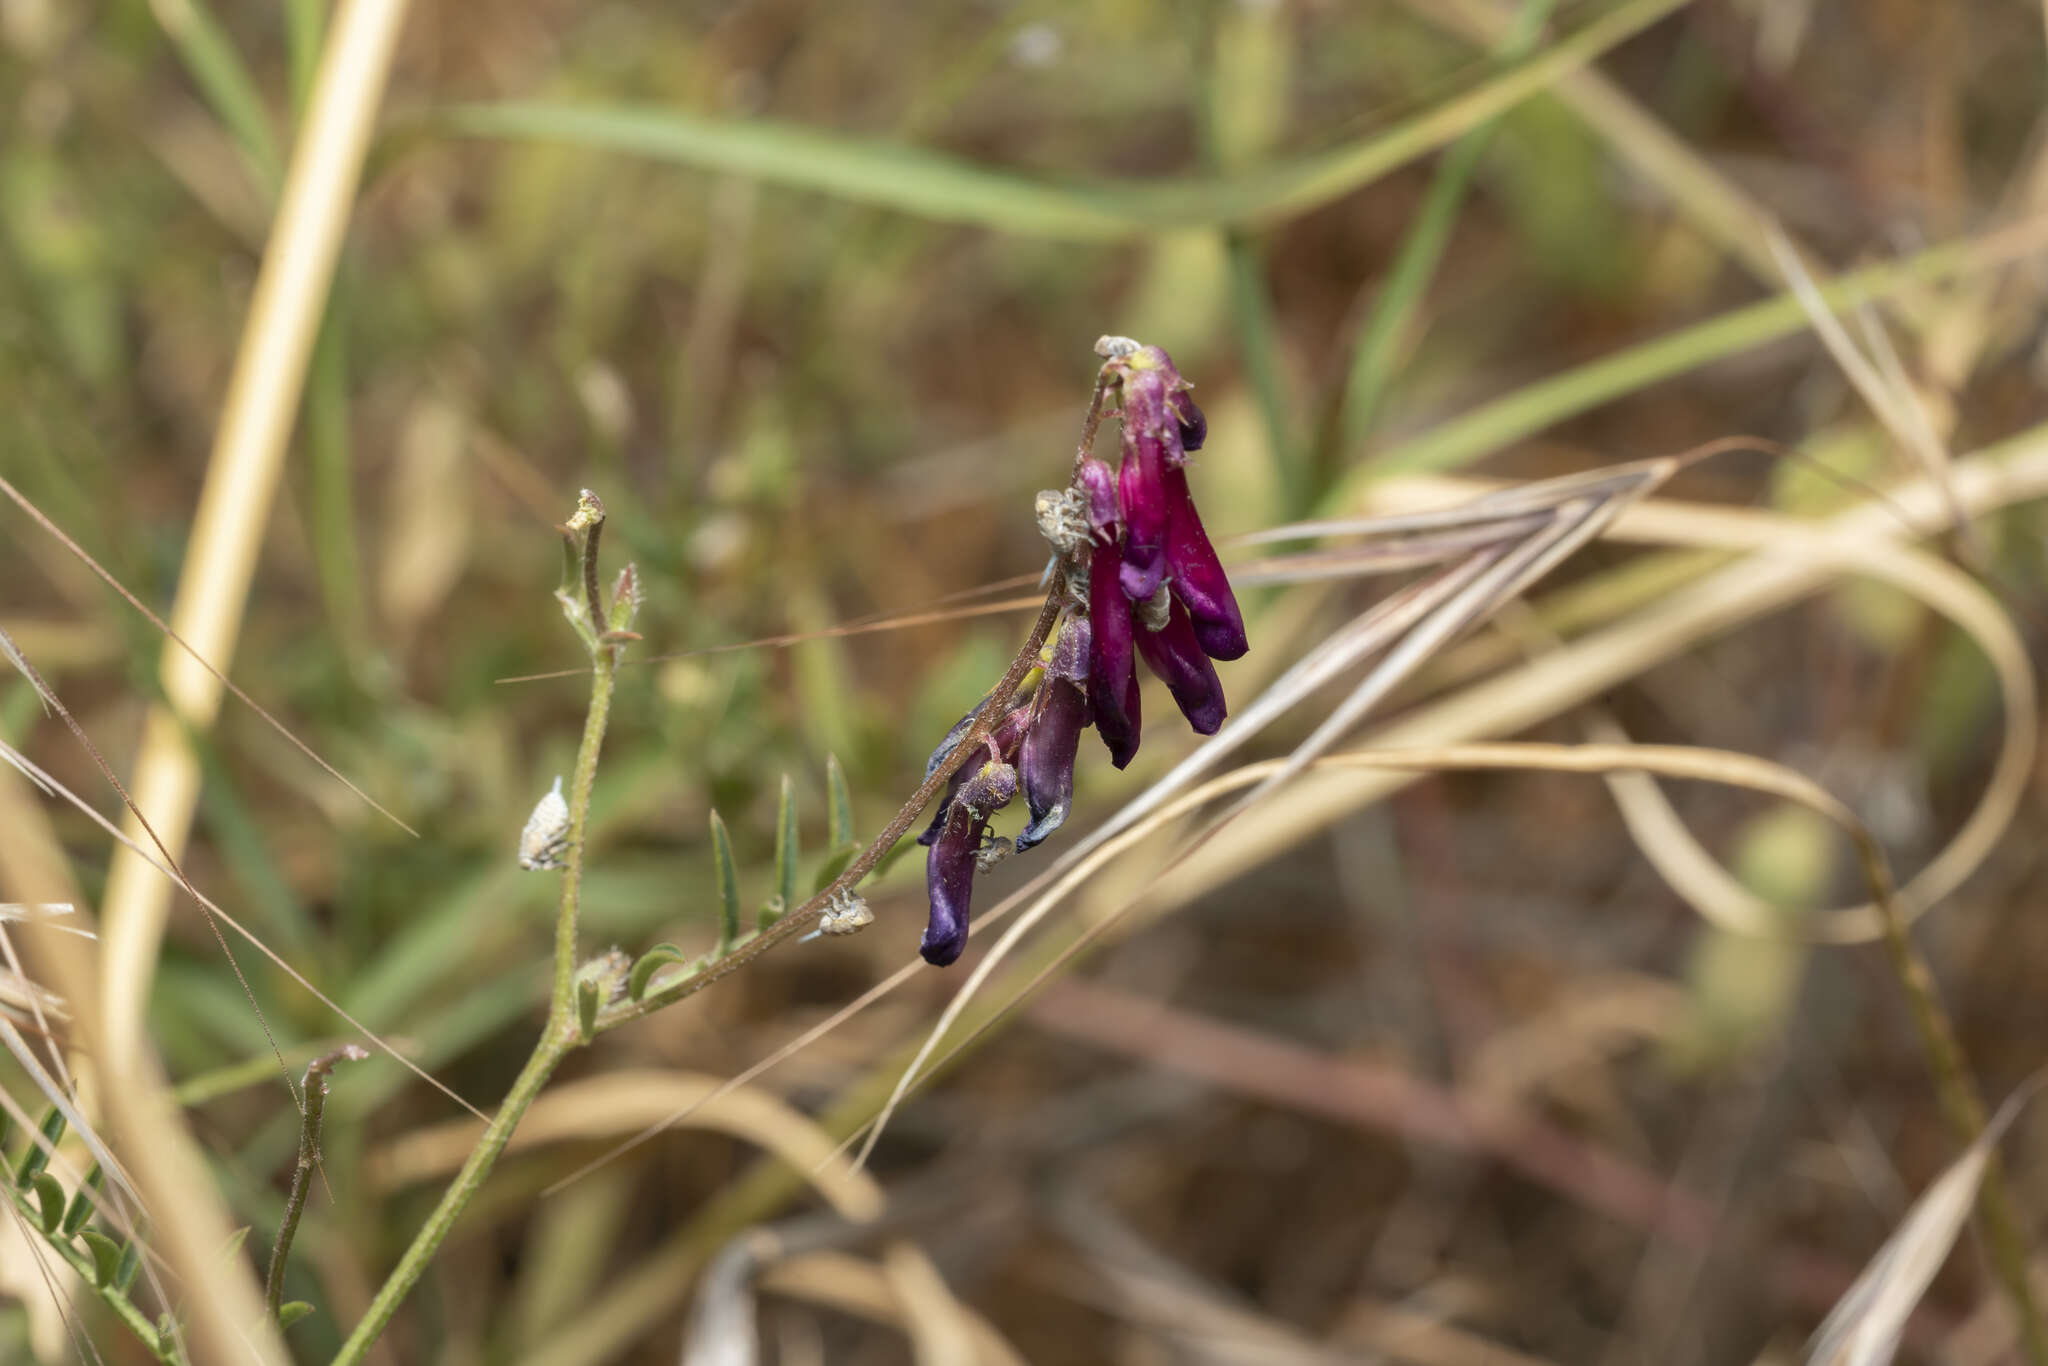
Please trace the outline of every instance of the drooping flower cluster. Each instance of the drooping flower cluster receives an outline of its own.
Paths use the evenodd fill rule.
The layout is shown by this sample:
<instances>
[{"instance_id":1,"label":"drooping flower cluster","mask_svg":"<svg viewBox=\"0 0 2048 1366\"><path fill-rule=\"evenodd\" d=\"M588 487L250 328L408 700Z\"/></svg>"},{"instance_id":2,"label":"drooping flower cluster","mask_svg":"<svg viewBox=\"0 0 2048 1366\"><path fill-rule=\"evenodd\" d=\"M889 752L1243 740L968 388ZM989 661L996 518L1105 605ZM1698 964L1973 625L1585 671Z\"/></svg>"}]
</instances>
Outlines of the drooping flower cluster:
<instances>
[{"instance_id":1,"label":"drooping flower cluster","mask_svg":"<svg viewBox=\"0 0 2048 1366\"><path fill-rule=\"evenodd\" d=\"M1098 341L1106 393L1115 393L1121 414L1122 452L1119 470L1084 454L1068 490L1039 495L1039 525L1056 552L1053 570L1067 598L1041 660L1034 695L1006 712L985 736L986 759L971 758L957 770L921 843L929 847L927 878L932 914L919 951L933 965L951 964L965 946L974 873L1043 841L1065 820L1071 800L1080 733L1093 724L1120 770L1138 751L1141 725L1137 659L1163 680L1194 731L1213 735L1225 717L1227 704L1212 661L1237 659L1248 650L1241 612L1192 501L1184 465L1206 438L1206 421L1165 351L1118 337ZM990 817L1023 790L1030 818L1014 842L989 834ZM971 724L972 712L951 731L931 757L927 777L953 752Z\"/></svg>"}]
</instances>

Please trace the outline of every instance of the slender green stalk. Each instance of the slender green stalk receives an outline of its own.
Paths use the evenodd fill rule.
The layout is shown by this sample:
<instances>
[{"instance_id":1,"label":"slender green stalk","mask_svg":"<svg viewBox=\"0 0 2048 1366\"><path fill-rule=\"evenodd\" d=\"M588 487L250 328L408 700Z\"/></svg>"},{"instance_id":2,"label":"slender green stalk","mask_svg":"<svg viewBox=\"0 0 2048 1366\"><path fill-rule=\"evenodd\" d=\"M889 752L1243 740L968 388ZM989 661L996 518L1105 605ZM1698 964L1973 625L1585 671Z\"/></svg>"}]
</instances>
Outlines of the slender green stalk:
<instances>
[{"instance_id":1,"label":"slender green stalk","mask_svg":"<svg viewBox=\"0 0 2048 1366\"><path fill-rule=\"evenodd\" d=\"M278 1316L283 1302L283 1289L289 1254L303 1211L312 1176L318 1162L320 1139L329 1074L339 1062L367 1059L368 1053L356 1045L347 1045L313 1060L305 1069L303 1088L304 1100L299 1151L284 1217L274 1245L266 1282L265 1303L273 1318Z\"/></svg>"},{"instance_id":2,"label":"slender green stalk","mask_svg":"<svg viewBox=\"0 0 2048 1366\"><path fill-rule=\"evenodd\" d=\"M1298 454L1288 419L1289 401L1280 353L1278 327L1265 277L1264 256L1256 241L1235 230L1224 235L1241 361L1257 399L1273 465L1280 480L1288 516L1306 516L1319 492Z\"/></svg>"},{"instance_id":3,"label":"slender green stalk","mask_svg":"<svg viewBox=\"0 0 2048 1366\"><path fill-rule=\"evenodd\" d=\"M572 1005L570 1016L563 1021L551 1018L532 1054L466 1161L333 1360L333 1366L355 1366L360 1363L425 1270L492 1169L521 1118L537 1098L556 1067L578 1040Z\"/></svg>"},{"instance_id":4,"label":"slender green stalk","mask_svg":"<svg viewBox=\"0 0 2048 1366\"><path fill-rule=\"evenodd\" d=\"M1952 1022L1941 1001L1931 970L1915 944L1896 900L1888 864L1874 838L1861 828L1850 828L1880 918L1881 939L1889 965L1904 994L1934 1081L1939 1106L1959 1148L1967 1150L1985 1133L1988 1121L1973 1075ZM2024 1352L2031 1366L2048 1366L2048 1328L2028 1278L2028 1250L1998 1151L1991 1150L1977 1197L1977 1213L1990 1261L2016 1319Z\"/></svg>"},{"instance_id":5,"label":"slender green stalk","mask_svg":"<svg viewBox=\"0 0 2048 1366\"><path fill-rule=\"evenodd\" d=\"M1875 899L1881 915L1882 941L1890 967L1904 992L1934 1080L1940 1108L1958 1146L1967 1150L1986 1131L1987 1115L1952 1022L1940 1000L1930 968L1914 944L1894 900L1888 895ZM1977 1196L1978 1217L1991 1264L2017 1320L2022 1345L2030 1366L2048 1366L2048 1326L2028 1280L2028 1250L1999 1153L1992 1149Z\"/></svg>"},{"instance_id":6,"label":"slender green stalk","mask_svg":"<svg viewBox=\"0 0 2048 1366\"><path fill-rule=\"evenodd\" d=\"M512 1133L563 1058L587 1039L579 1023L576 999L577 935L586 828L597 763L607 725L620 644L598 636L607 624L595 589L598 529L603 519L602 505L587 493L577 519L569 525L582 533L583 583L590 593L592 690L568 799L570 818L563 861L563 889L557 918L553 983L547 1022L527 1062L448 1189L380 1289L332 1362L337 1366L357 1366L406 1298L494 1167Z\"/></svg>"},{"instance_id":7,"label":"slender green stalk","mask_svg":"<svg viewBox=\"0 0 2048 1366\"><path fill-rule=\"evenodd\" d=\"M1444 153L1420 210L1413 222L1356 343L1337 430L1324 453L1329 469L1341 465L1343 455L1357 450L1371 429L1422 300L1434 278L1469 184L1498 124L1495 119L1468 131ZM1493 55L1509 63L1524 59L1534 46L1555 0L1525 0L1514 23L1496 47Z\"/></svg>"},{"instance_id":8,"label":"slender green stalk","mask_svg":"<svg viewBox=\"0 0 2048 1366\"><path fill-rule=\"evenodd\" d=\"M562 896L558 909L551 1019L574 1020L576 942L584 857L584 838L599 752L606 730L617 665L617 646L601 646L596 654L591 697L569 793L570 825L564 863Z\"/></svg>"}]
</instances>

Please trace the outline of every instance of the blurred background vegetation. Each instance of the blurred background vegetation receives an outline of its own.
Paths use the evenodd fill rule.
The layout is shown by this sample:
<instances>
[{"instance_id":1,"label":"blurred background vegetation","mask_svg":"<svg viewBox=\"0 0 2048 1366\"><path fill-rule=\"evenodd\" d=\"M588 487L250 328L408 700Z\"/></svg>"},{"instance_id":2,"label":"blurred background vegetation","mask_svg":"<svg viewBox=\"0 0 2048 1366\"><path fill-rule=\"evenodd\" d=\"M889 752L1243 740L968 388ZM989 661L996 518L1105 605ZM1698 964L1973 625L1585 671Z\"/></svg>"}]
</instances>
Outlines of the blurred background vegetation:
<instances>
[{"instance_id":1,"label":"blurred background vegetation","mask_svg":"<svg viewBox=\"0 0 2048 1366\"><path fill-rule=\"evenodd\" d=\"M510 852L529 807L571 760L585 692L578 678L503 683L579 663L550 597L577 488L608 501L607 555L643 571L645 655L624 677L597 794L586 945L708 944L715 931L707 814L724 813L751 901L766 898L780 778L794 777L813 866L823 849L826 756L845 765L862 835L895 810L939 735L1000 673L1026 618L987 616L779 647L717 648L902 611L1041 566L1030 496L1063 476L1105 331L1166 345L1212 416L1196 486L1218 538L1352 505L1378 474L1427 467L1550 475L1752 432L1880 483L1911 469L1790 310L1753 311L1781 290L1757 225L1767 215L1839 270L1887 259L1891 323L1958 453L2041 422L2040 280L1945 246L2038 208L2044 178L2042 13L2019 0L1702 0L1515 7L1488 0L666 4L450 0L415 5L403 36L232 674L318 751L422 831L407 838L232 705L201 744L207 776L187 872L336 998L480 1106L502 1094L543 1012L552 879L520 874ZM1890 988L1865 950L1807 952L1711 933L1638 857L1597 784L1527 774L1427 781L1094 956L1048 1030L1035 1006L896 1122L876 1170L945 1211L914 1230L954 1287L1031 1361L1204 1361L1189 1324L1253 1343L1231 1359L1697 1362L1786 1359L1948 1152ZM149 604L168 604L325 8L321 0L0 0L0 470ZM388 1361L665 1361L708 1253L785 1200L732 1204L756 1152L730 1136L678 1131L539 1201L603 1141L560 1142L508 1160L388 1339ZM1606 699L1638 738L1725 745L1791 762L1855 800L1911 866L1974 800L1998 736L1988 672L1952 632L1886 590L1836 592L1650 672ZM1439 1100L1509 1074L1573 1161L1611 1155L1692 1192L1723 1221L1707 1244L1630 1224L1481 1154L1182 1070L1146 1043L1197 1025L1284 1055L1337 1092L1389 1070ZM237 1215L267 1249L297 1133L262 1027L191 906L177 911L150 1005L151 1029ZM439 1187L389 1178L391 1144L457 1112L385 1059L341 1074L291 1292L319 1307L290 1337L305 1361L328 1357ZM908 958L924 911L913 858L883 880L868 934L793 949L572 1061L564 1077L738 1072ZM0 619L122 770L156 685L160 639L21 515L0 539ZM2043 1059L2034 805L1983 874L1937 918L1929 942L1994 1097ZM1855 889L1826 832L1734 795L1698 793L1681 809L1752 885L1794 908ZM931 972L759 1082L806 1111L825 1110L917 1036L960 977ZM779 1360L902 1360L905 1338L843 1309L771 1296L764 1317ZM1737 454L1686 477L1687 496L1816 512L1854 495L1793 465ZM1409 132L1589 32L1596 65L1512 106L1477 140ZM1254 656L1223 677L1243 697L1357 596L1252 595ZM91 763L17 680L0 682L0 734L113 810ZM0 1244L5 1352L70 1352L19 1242ZM250 987L295 1071L339 1023L276 972L245 961ZM2029 508L1982 527L2007 602L2041 619L2041 519ZM1959 1257L1916 1338L1957 1347L1986 1281ZM105 836L53 809L89 897L106 873ZM1135 784L1085 760L1078 822L1101 816ZM1580 589L1619 582L1632 553L1596 546L1564 576ZM2013 1146L2024 1207L2048 1196L2038 1125ZM1112 1046L1114 1011L1142 998L1175 1009ZM1140 770L1154 777L1186 742L1156 718ZM131 1347L84 1318L106 1361Z\"/></svg>"}]
</instances>

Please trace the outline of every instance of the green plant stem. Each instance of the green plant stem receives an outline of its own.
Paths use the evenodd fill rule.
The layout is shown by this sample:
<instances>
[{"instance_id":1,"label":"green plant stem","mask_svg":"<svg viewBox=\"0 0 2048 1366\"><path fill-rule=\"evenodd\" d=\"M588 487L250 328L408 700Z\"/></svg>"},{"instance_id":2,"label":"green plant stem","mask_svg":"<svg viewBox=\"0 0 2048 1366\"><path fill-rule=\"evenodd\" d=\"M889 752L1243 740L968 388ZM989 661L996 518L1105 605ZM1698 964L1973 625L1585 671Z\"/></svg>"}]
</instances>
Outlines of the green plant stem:
<instances>
[{"instance_id":1,"label":"green plant stem","mask_svg":"<svg viewBox=\"0 0 2048 1366\"><path fill-rule=\"evenodd\" d=\"M607 724L618 659L618 646L600 643L594 650L592 692L569 795L570 822L556 932L554 975L547 1023L526 1064L451 1184L332 1361L334 1366L357 1366L403 1302L491 1171L511 1135L564 1056L585 1041L576 1012L576 948L585 833L598 758ZM594 526L584 536L586 582L593 582L597 538Z\"/></svg>"},{"instance_id":2,"label":"green plant stem","mask_svg":"<svg viewBox=\"0 0 2048 1366\"><path fill-rule=\"evenodd\" d=\"M568 796L570 823L564 861L562 893L557 916L554 974L549 1022L574 1021L576 954L581 882L585 859L584 841L598 758L606 730L617 668L618 646L601 646L596 650L591 697Z\"/></svg>"},{"instance_id":3,"label":"green plant stem","mask_svg":"<svg viewBox=\"0 0 2048 1366\"><path fill-rule=\"evenodd\" d=\"M1890 967L1904 992L1934 1080L1939 1105L1959 1147L1967 1150L1986 1131L1987 1115L1952 1022L1940 1000L1930 967L1917 949L1888 889L1875 900L1881 915L1882 941ZM2028 1281L2028 1251L1999 1153L1992 1149L1977 1196L1977 1211L1988 1255L2017 1321L2022 1347L2031 1366L2048 1366L2048 1327Z\"/></svg>"},{"instance_id":4,"label":"green plant stem","mask_svg":"<svg viewBox=\"0 0 2048 1366\"><path fill-rule=\"evenodd\" d=\"M339 1062L367 1058L365 1050L349 1044L313 1060L306 1068L303 1085L303 1109L299 1150L283 1220L275 1242L266 1280L265 1303L272 1316L277 1317L283 1302L283 1289L289 1254L304 1208L313 1172L317 1164L329 1073Z\"/></svg>"},{"instance_id":5,"label":"green plant stem","mask_svg":"<svg viewBox=\"0 0 2048 1366\"><path fill-rule=\"evenodd\" d=\"M1325 457L1330 470L1341 466L1344 456L1359 449L1373 425L1419 307L1435 275L1470 182L1497 126L1497 119L1475 127L1447 149L1356 344L1334 442L1326 444ZM1515 20L1494 51L1495 57L1510 63L1524 59L1533 48L1555 0L1525 0Z\"/></svg>"},{"instance_id":6,"label":"green plant stem","mask_svg":"<svg viewBox=\"0 0 2048 1366\"><path fill-rule=\"evenodd\" d=\"M334 1366L351 1366L360 1363L425 1270L492 1169L521 1118L541 1092L553 1071L578 1040L574 1016L558 1021L551 1010L548 1025L511 1089L441 1199L332 1361Z\"/></svg>"}]
</instances>

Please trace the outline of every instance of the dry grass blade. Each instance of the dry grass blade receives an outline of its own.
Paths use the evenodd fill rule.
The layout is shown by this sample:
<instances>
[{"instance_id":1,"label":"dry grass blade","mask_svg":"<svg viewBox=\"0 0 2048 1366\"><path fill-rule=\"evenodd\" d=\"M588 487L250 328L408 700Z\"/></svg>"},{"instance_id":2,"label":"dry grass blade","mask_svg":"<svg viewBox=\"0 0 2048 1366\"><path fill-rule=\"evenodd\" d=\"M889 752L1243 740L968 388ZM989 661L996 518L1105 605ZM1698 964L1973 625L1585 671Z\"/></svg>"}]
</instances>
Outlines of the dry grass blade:
<instances>
[{"instance_id":1,"label":"dry grass blade","mask_svg":"<svg viewBox=\"0 0 2048 1366\"><path fill-rule=\"evenodd\" d=\"M794 1170L805 1174L834 1212L848 1221L865 1224L881 1216L887 1201L874 1179L836 1159L832 1142L802 1113L766 1093L732 1086L727 1079L667 1071L614 1073L553 1088L536 1101L507 1146L511 1152L626 1132L680 1109L689 1109L697 1126L722 1131L778 1156ZM372 1184L387 1189L441 1176L457 1168L475 1144L477 1129L464 1120L415 1132L373 1153L367 1168ZM885 1266L907 1329L915 1339L927 1333L944 1343L965 1311L955 1303L929 1260L908 1243L896 1242L885 1255ZM730 1349L744 1344L729 1313L714 1324L716 1340ZM942 1350L918 1359L959 1360ZM736 1314L733 1303L721 1307Z\"/></svg>"},{"instance_id":2,"label":"dry grass blade","mask_svg":"<svg viewBox=\"0 0 2048 1366\"><path fill-rule=\"evenodd\" d=\"M1419 772L1479 769L1525 769L1596 774L1636 771L1742 787L1797 802L1828 818L1855 841L1875 884L1890 891L1880 854L1851 811L1809 778L1768 761L1727 751L1673 746L1601 745L1570 746L1506 742L1403 750L1355 751L1312 759L1309 770L1354 769ZM1125 812L1145 805L1149 813L1084 853L1075 851L1025 889L1037 898L1003 933L952 998L871 1126L860 1151L864 1161L897 1106L918 1080L964 1011L1026 934L1111 856L1214 798L1249 787L1266 789L1277 775L1301 773L1293 757L1244 766L1163 804L1148 802L1150 791L1126 806ZM1105 912L1055 961L1010 995L1003 1009L1008 1010L1077 953L1146 900L1142 895ZM1213 835L1236 816L1242 804L1236 804L1183 841L1151 886L1157 886L1210 842ZM1057 875L1042 894L1036 890Z\"/></svg>"},{"instance_id":3,"label":"dry grass blade","mask_svg":"<svg viewBox=\"0 0 2048 1366\"><path fill-rule=\"evenodd\" d=\"M1971 1213L2002 1134L2048 1078L2048 1074L2038 1074L2007 1100L1973 1144L1925 1191L1815 1333L1808 1356L1809 1366L1886 1366L1891 1361L1908 1318L1949 1255Z\"/></svg>"},{"instance_id":4,"label":"dry grass blade","mask_svg":"<svg viewBox=\"0 0 2048 1366\"><path fill-rule=\"evenodd\" d=\"M1650 510L1630 534L1655 536L1660 543L1750 549L1824 565L1891 584L1947 617L1975 641L1991 665L2007 721L1998 752L1978 803L1948 842L1898 893L1899 906L1909 922L1940 901L1976 869L2007 829L2029 782L2038 727L2035 676L2024 641L1998 602L1973 579L1944 560L1913 548L1824 533L1793 519L1741 509L1690 510L1667 504ZM1663 877L1700 912L1724 927L1744 934L1785 934L1784 918L1733 877L1697 842L1648 776L1630 775L1611 780L1632 835ZM1877 908L1867 904L1805 916L1799 934L1824 942L1859 942L1877 936Z\"/></svg>"},{"instance_id":5,"label":"dry grass blade","mask_svg":"<svg viewBox=\"0 0 2048 1366\"><path fill-rule=\"evenodd\" d=\"M1413 747L1515 733L1566 711L1723 631L1791 604L1836 582L1847 554L1886 559L1905 527L1940 521L1946 494L1925 478L1896 487L1885 501L1865 503L1817 525L1728 509L1640 502L1617 517L1609 534L1617 539L1667 543L1673 535L1721 537L1724 549L1756 552L1662 595L1653 606L1572 640L1549 655L1439 698L1372 732L1377 743ZM1268 802L1245 812L1224 837L1212 842L1153 890L1160 905L1183 899L1280 855L1361 806L1381 799L1409 781L1395 774L1322 769L1292 786L1284 811ZM2048 428L2037 428L1955 462L1954 492L1970 515L2048 494ZM1962 832L1977 850L1957 853L1955 840L1937 861L1944 884L1964 871L1965 855L1978 859L2010 813L1997 810L2006 799L1989 788ZM1471 494L1468 481L1431 480L1390 487L1385 495L1405 495L1407 508ZM1907 912L1919 910L1929 874L1925 870L1904 892ZM1872 926L1865 920L1854 937L1868 938Z\"/></svg>"},{"instance_id":6,"label":"dry grass blade","mask_svg":"<svg viewBox=\"0 0 2048 1366\"><path fill-rule=\"evenodd\" d=\"M211 663L92 556L4 478L0 476L0 492L4 494L156 628L278 734L367 805L413 836L419 836L416 830L354 783L303 741L281 721Z\"/></svg>"},{"instance_id":7,"label":"dry grass blade","mask_svg":"<svg viewBox=\"0 0 2048 1366\"><path fill-rule=\"evenodd\" d=\"M216 902L187 882L183 887L207 913L229 927L279 969L357 1031L367 1041L468 1112L481 1118L483 1112L406 1056L395 1045L366 1026ZM12 763L46 791L54 792L108 833L117 843L166 877L183 880L173 865L160 861L160 855L144 847L79 796L25 757L0 746Z\"/></svg>"},{"instance_id":8,"label":"dry grass blade","mask_svg":"<svg viewBox=\"0 0 2048 1366\"><path fill-rule=\"evenodd\" d=\"M843 1253L821 1251L775 1266L762 1277L762 1288L881 1323L900 1323L903 1311L897 1288L884 1270L871 1263ZM959 1307L974 1350L973 1360L991 1366L1023 1366L1023 1359L988 1321L965 1306Z\"/></svg>"},{"instance_id":9,"label":"dry grass blade","mask_svg":"<svg viewBox=\"0 0 2048 1366\"><path fill-rule=\"evenodd\" d=\"M33 688L47 710L55 712L123 802L131 820L147 836L162 860L161 864L138 848L134 851L161 869L205 908L212 904L201 897L161 838L80 723L11 640L6 640L6 655ZM207 915L207 924L235 976L277 1061L288 1093L303 1112L303 1102L297 1092L268 1023L247 980L211 913ZM11 761L18 768L27 761L17 753ZM132 845L132 839L123 839L123 844ZM0 639L6 639L5 631L0 631Z\"/></svg>"},{"instance_id":10,"label":"dry grass blade","mask_svg":"<svg viewBox=\"0 0 2048 1366\"><path fill-rule=\"evenodd\" d=\"M1102 1193L1076 1183L1054 1195L1047 1211L1055 1228L1083 1251L1093 1275L1066 1277L1063 1290L1171 1340L1192 1360L1211 1363L1270 1363L1274 1366L1320 1366L1350 1360L1350 1354L1325 1347L1284 1322L1258 1312L1232 1294L1163 1254L1112 1212Z\"/></svg>"},{"instance_id":11,"label":"dry grass blade","mask_svg":"<svg viewBox=\"0 0 2048 1366\"><path fill-rule=\"evenodd\" d=\"M1961 527L1967 523L1961 505L1948 484L1949 453L1908 380L1887 336L1865 307L1858 314L1866 339L1872 343L1875 363L1858 348L1824 298L1819 287L1781 230L1772 226L1767 239L1780 268L1818 338L1897 443L1915 457L1923 471L1944 491L1951 526Z\"/></svg>"},{"instance_id":12,"label":"dry grass blade","mask_svg":"<svg viewBox=\"0 0 2048 1366\"><path fill-rule=\"evenodd\" d=\"M1624 507L1651 492L1701 451L1691 456L1658 458L1482 495L1465 507L1418 515L1399 524L1404 531L1496 526L1500 538L1412 589L1387 597L1326 644L1311 650L1209 741L1062 857L1048 873L1055 874L1134 822L1143 820L1203 771L1214 767L1247 740L1352 663L1385 648L1386 655L1280 768L1272 770L1224 816L1207 827L1201 838L1211 837L1223 824L1301 772L1444 645L1480 622L1602 531ZM1035 921L1029 913L973 972L870 1131L856 1161L864 1164L896 1104L936 1043L1012 942Z\"/></svg>"}]
</instances>

